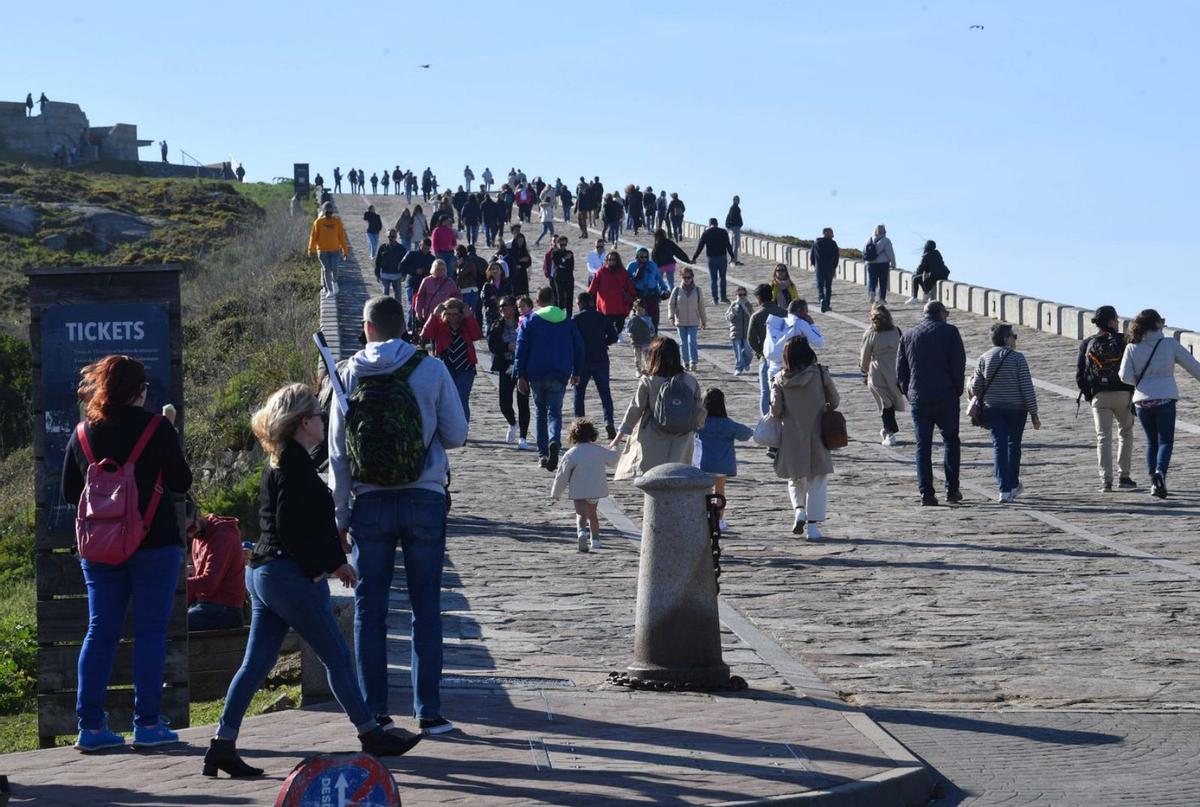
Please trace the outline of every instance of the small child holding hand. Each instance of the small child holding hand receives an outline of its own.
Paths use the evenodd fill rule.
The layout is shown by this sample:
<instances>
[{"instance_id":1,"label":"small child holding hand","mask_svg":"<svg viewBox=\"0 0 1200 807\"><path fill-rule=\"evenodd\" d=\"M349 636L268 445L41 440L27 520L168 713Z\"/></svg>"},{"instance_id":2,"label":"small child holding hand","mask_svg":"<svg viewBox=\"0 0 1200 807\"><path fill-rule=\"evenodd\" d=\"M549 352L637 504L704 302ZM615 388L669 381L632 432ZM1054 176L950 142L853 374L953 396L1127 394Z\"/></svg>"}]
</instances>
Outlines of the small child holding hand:
<instances>
[{"instance_id":1,"label":"small child holding hand","mask_svg":"<svg viewBox=\"0 0 1200 807\"><path fill-rule=\"evenodd\" d=\"M714 475L714 493L724 498L726 479L737 475L735 440L748 441L753 435L753 428L728 418L724 394L720 389L713 387L705 393L703 401L707 414L704 424L696 433L702 447L700 463L700 470ZM719 526L722 531L728 528L722 507Z\"/></svg>"},{"instance_id":2,"label":"small child holding hand","mask_svg":"<svg viewBox=\"0 0 1200 807\"><path fill-rule=\"evenodd\" d=\"M596 443L598 431L590 420L579 418L572 423L568 436L572 447L564 455L557 470L551 489L551 498L555 501L559 500L565 490L574 502L576 515L578 551L584 553L600 548L599 525L597 509L598 501L608 495L606 468L617 464L619 452Z\"/></svg>"}]
</instances>

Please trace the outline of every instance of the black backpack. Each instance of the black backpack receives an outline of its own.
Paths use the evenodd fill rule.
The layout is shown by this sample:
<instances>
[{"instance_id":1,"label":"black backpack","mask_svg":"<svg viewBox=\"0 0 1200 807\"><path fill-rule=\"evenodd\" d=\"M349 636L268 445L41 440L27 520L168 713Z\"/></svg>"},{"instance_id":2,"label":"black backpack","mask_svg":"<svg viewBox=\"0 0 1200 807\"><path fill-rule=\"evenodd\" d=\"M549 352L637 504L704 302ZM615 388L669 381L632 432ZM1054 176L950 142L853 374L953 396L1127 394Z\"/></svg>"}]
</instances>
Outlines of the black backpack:
<instances>
[{"instance_id":1,"label":"black backpack","mask_svg":"<svg viewBox=\"0 0 1200 807\"><path fill-rule=\"evenodd\" d=\"M863 256L865 261L870 262L874 261L878 256L878 248L873 238L867 242L863 250Z\"/></svg>"},{"instance_id":2,"label":"black backpack","mask_svg":"<svg viewBox=\"0 0 1200 807\"><path fill-rule=\"evenodd\" d=\"M1092 394L1099 390L1113 389L1120 385L1119 370L1125 349L1125 339L1119 334L1106 332L1090 338L1086 354L1086 377Z\"/></svg>"}]
</instances>

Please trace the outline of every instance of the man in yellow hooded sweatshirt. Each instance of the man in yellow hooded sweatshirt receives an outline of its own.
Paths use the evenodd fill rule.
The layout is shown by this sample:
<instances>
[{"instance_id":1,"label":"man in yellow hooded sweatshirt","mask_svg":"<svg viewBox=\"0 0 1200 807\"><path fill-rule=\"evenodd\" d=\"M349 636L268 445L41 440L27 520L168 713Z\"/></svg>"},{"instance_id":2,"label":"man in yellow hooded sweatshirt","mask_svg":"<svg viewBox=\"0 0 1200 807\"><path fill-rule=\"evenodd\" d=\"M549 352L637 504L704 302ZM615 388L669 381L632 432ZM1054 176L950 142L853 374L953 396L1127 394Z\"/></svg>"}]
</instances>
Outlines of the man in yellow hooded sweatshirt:
<instances>
[{"instance_id":1,"label":"man in yellow hooded sweatshirt","mask_svg":"<svg viewBox=\"0 0 1200 807\"><path fill-rule=\"evenodd\" d=\"M322 214L314 221L310 235L308 246L308 255L318 254L323 270L323 296L337 295L337 270L340 258L348 257L348 244L341 218L335 216L332 203L327 202L322 205Z\"/></svg>"}]
</instances>

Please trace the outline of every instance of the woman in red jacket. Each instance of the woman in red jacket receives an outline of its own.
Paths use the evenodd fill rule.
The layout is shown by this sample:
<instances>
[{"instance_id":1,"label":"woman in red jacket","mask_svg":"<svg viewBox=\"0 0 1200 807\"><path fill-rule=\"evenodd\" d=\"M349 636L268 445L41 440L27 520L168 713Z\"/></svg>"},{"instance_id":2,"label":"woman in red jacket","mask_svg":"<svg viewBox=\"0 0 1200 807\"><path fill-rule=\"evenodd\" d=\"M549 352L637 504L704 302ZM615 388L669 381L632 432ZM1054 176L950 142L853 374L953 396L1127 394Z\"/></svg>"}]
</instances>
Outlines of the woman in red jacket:
<instances>
[{"instance_id":1,"label":"woman in red jacket","mask_svg":"<svg viewBox=\"0 0 1200 807\"><path fill-rule=\"evenodd\" d=\"M596 301L597 310L606 315L614 324L618 333L623 333L624 324L633 303L637 296L633 281L623 265L620 255L614 250L610 250L606 256L605 264L599 269L589 285L588 291Z\"/></svg>"},{"instance_id":2,"label":"woman in red jacket","mask_svg":"<svg viewBox=\"0 0 1200 807\"><path fill-rule=\"evenodd\" d=\"M476 373L477 357L473 342L483 337L476 320L460 299L451 299L439 305L425 323L421 336L431 344L434 355L443 361L450 373L460 397L466 420L470 423L470 395Z\"/></svg>"}]
</instances>

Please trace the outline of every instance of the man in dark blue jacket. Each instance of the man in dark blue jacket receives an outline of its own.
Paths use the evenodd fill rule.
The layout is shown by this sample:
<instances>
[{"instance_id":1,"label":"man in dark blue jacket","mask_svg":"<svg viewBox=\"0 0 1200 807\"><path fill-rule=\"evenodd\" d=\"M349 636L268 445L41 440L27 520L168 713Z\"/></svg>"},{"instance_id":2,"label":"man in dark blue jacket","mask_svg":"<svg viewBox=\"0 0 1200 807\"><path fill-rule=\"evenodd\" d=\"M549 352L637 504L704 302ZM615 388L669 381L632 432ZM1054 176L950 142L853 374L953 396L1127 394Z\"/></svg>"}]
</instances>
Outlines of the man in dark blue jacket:
<instances>
[{"instance_id":1,"label":"man in dark blue jacket","mask_svg":"<svg viewBox=\"0 0 1200 807\"><path fill-rule=\"evenodd\" d=\"M585 416L585 394L589 379L594 381L601 403L607 434L610 441L615 437L614 409L610 386L608 347L618 341L618 334L612 319L595 310L593 296L585 291L577 296L579 311L573 319L582 340L584 351L584 363L574 394L574 413L577 418Z\"/></svg>"},{"instance_id":2,"label":"man in dark blue jacket","mask_svg":"<svg viewBox=\"0 0 1200 807\"><path fill-rule=\"evenodd\" d=\"M533 397L536 415L536 439L540 466L550 471L556 470L561 445L562 407L566 384L578 385L584 362L584 345L578 329L562 308L553 305L556 295L551 287L543 287L537 294L537 307L518 328L514 366L519 392Z\"/></svg>"},{"instance_id":3,"label":"man in dark blue jacket","mask_svg":"<svg viewBox=\"0 0 1200 807\"><path fill-rule=\"evenodd\" d=\"M923 506L936 506L931 459L933 428L941 430L944 446L944 469L947 501L959 503L962 499L959 482L960 473L959 402L964 389L966 358L964 346L959 331L947 323L948 311L942 303L934 301L925 305L923 321L902 335L897 360L897 379L900 389L910 402L917 446L916 453L918 484Z\"/></svg>"},{"instance_id":4,"label":"man in dark blue jacket","mask_svg":"<svg viewBox=\"0 0 1200 807\"><path fill-rule=\"evenodd\" d=\"M831 311L831 301L832 283L840 258L839 246L833 238L834 234L832 228L825 227L822 232L822 236L815 240L811 248L809 257L810 263L815 269L818 294L821 313Z\"/></svg>"}]
</instances>

